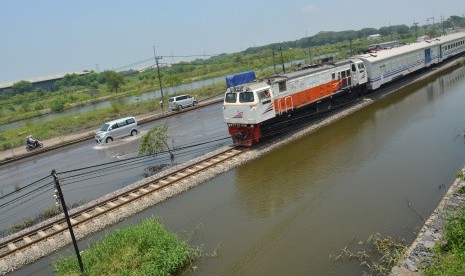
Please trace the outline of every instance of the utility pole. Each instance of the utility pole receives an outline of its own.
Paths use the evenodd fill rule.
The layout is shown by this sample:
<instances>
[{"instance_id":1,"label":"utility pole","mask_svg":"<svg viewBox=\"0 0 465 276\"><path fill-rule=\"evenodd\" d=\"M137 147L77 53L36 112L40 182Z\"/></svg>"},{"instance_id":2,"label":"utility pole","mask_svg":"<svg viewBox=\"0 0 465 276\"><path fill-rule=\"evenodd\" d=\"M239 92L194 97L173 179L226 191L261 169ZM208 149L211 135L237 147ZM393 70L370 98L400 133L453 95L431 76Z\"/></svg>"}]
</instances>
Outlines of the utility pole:
<instances>
[{"instance_id":1,"label":"utility pole","mask_svg":"<svg viewBox=\"0 0 465 276\"><path fill-rule=\"evenodd\" d=\"M282 68L284 74L285 72L285 67L283 57L282 51L282 47L280 45L280 52L281 56Z\"/></svg>"},{"instance_id":2,"label":"utility pole","mask_svg":"<svg viewBox=\"0 0 465 276\"><path fill-rule=\"evenodd\" d=\"M51 175L53 176L55 184L55 187L58 194L65 217L72 240L76 254L78 261L81 274L81 276L84 272L83 265L79 250L75 236L73 230L71 222L69 217L68 212L64 198L57 175L55 170L52 170Z\"/></svg>"},{"instance_id":3,"label":"utility pole","mask_svg":"<svg viewBox=\"0 0 465 276\"><path fill-rule=\"evenodd\" d=\"M160 56L156 56L155 46L153 46L154 55L157 68L158 77L159 81L159 83L161 94L161 101L162 103L161 106L163 112L164 104L164 98L162 86L161 77L159 68L159 64L158 60L163 58Z\"/></svg>"},{"instance_id":4,"label":"utility pole","mask_svg":"<svg viewBox=\"0 0 465 276\"><path fill-rule=\"evenodd\" d=\"M350 57L354 56L353 55L352 38L351 40L350 38Z\"/></svg>"},{"instance_id":5,"label":"utility pole","mask_svg":"<svg viewBox=\"0 0 465 276\"><path fill-rule=\"evenodd\" d=\"M415 35L415 39L419 38L418 37L417 31L418 29L418 25L419 23L414 20L413 25L414 25Z\"/></svg>"},{"instance_id":6,"label":"utility pole","mask_svg":"<svg viewBox=\"0 0 465 276\"><path fill-rule=\"evenodd\" d=\"M277 75L276 67L275 56L275 52L273 49L272 53L273 57L274 70L274 74Z\"/></svg>"},{"instance_id":7,"label":"utility pole","mask_svg":"<svg viewBox=\"0 0 465 276\"><path fill-rule=\"evenodd\" d=\"M309 64L312 65L312 61L311 46L311 37L310 40L307 36L307 30L306 33L306 39L308 43L308 47L309 59Z\"/></svg>"},{"instance_id":8,"label":"utility pole","mask_svg":"<svg viewBox=\"0 0 465 276\"><path fill-rule=\"evenodd\" d=\"M440 16L441 20L441 22L443 33L444 36L446 34L445 29L445 24L443 16L441 14L441 18Z\"/></svg>"}]
</instances>

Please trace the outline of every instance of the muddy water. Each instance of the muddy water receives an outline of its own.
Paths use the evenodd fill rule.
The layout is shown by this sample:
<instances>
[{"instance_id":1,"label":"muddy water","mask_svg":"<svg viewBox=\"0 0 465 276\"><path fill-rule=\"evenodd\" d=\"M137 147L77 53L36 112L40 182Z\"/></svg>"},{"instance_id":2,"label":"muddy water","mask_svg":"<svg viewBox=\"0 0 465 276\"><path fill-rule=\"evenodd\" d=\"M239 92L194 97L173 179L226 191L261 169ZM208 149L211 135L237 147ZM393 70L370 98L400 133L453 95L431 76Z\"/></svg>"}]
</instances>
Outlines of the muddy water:
<instances>
[{"instance_id":1,"label":"muddy water","mask_svg":"<svg viewBox=\"0 0 465 276\"><path fill-rule=\"evenodd\" d=\"M329 261L330 254L336 254L347 245L351 246L377 232L382 234L413 241L425 218L429 216L453 181L455 174L465 163L465 141L456 128L465 129L465 118L463 114L465 99L465 69L462 68L424 85L416 86L389 97L332 125L213 180L200 188L185 194L157 209L155 213L160 216L178 231L192 229L200 225L201 230L195 242L204 245L207 252L211 252L218 246L218 258L205 258L198 262L198 275L361 275L361 270L358 263L334 263Z\"/></svg>"},{"instance_id":2,"label":"muddy water","mask_svg":"<svg viewBox=\"0 0 465 276\"><path fill-rule=\"evenodd\" d=\"M357 262L334 263L328 259L331 254L337 254L346 246L352 247L375 232L412 242L424 221L432 212L453 181L457 171L465 165L465 138L459 135L465 127L464 105L465 101L465 68L461 68L443 76L402 91L368 107L332 125L291 143L148 210L121 224L137 223L142 218L153 216L160 217L168 229L173 230L183 237L189 237L190 242L202 246L205 253L210 254L195 262L196 269L193 275L362 275L362 270ZM46 275L49 271L47 258L17 273L23 275ZM80 242L83 247L90 239Z\"/></svg>"}]
</instances>

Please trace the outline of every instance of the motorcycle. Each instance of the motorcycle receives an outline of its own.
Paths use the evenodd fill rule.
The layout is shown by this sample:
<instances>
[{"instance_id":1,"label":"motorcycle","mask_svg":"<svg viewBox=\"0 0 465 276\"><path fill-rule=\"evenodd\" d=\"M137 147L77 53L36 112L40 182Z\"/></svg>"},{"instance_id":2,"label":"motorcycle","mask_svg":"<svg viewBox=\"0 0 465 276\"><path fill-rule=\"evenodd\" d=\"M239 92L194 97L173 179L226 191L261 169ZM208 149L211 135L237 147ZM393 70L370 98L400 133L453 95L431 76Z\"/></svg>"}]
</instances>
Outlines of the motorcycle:
<instances>
[{"instance_id":1,"label":"motorcycle","mask_svg":"<svg viewBox=\"0 0 465 276\"><path fill-rule=\"evenodd\" d=\"M42 148L43 146L43 145L40 141L36 140L31 144L26 144L26 149L27 151L31 151L37 148Z\"/></svg>"}]
</instances>

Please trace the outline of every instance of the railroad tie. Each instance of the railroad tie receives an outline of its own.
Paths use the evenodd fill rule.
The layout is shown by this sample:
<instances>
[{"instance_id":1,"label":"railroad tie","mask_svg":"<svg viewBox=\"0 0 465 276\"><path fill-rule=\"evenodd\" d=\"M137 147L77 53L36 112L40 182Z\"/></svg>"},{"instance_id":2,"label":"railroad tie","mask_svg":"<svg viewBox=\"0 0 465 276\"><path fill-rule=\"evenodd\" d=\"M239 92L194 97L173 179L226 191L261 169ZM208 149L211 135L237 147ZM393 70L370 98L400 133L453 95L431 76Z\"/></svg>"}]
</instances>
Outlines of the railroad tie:
<instances>
[{"instance_id":1,"label":"railroad tie","mask_svg":"<svg viewBox=\"0 0 465 276\"><path fill-rule=\"evenodd\" d=\"M8 247L10 251L12 251L16 249L17 248L15 244L11 242L12 243L8 243Z\"/></svg>"},{"instance_id":2,"label":"railroad tie","mask_svg":"<svg viewBox=\"0 0 465 276\"><path fill-rule=\"evenodd\" d=\"M54 224L56 225L52 225L54 226L52 227L58 231L63 229L64 228L60 225L58 224Z\"/></svg>"},{"instance_id":3,"label":"railroad tie","mask_svg":"<svg viewBox=\"0 0 465 276\"><path fill-rule=\"evenodd\" d=\"M27 243L31 243L32 241L33 240L29 237L27 236L23 238L24 242Z\"/></svg>"}]
</instances>

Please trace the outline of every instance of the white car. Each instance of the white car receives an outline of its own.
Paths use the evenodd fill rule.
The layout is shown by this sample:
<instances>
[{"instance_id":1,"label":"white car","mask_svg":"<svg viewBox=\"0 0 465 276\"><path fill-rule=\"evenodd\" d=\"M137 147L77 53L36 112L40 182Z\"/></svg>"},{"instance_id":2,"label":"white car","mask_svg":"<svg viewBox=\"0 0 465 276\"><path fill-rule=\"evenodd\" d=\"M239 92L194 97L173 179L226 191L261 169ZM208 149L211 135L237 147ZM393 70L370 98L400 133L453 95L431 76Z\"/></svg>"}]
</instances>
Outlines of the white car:
<instances>
[{"instance_id":1,"label":"white car","mask_svg":"<svg viewBox=\"0 0 465 276\"><path fill-rule=\"evenodd\" d=\"M196 106L194 105L198 103L197 102L195 98L189 95L179 95L181 96L176 96L169 98L169 110L181 110L189 106Z\"/></svg>"},{"instance_id":2,"label":"white car","mask_svg":"<svg viewBox=\"0 0 465 276\"><path fill-rule=\"evenodd\" d=\"M128 136L134 136L139 132L136 119L133 117L128 117L110 121L105 123L95 135L95 139L97 143L104 142L108 143L118 138L122 138Z\"/></svg>"}]
</instances>

